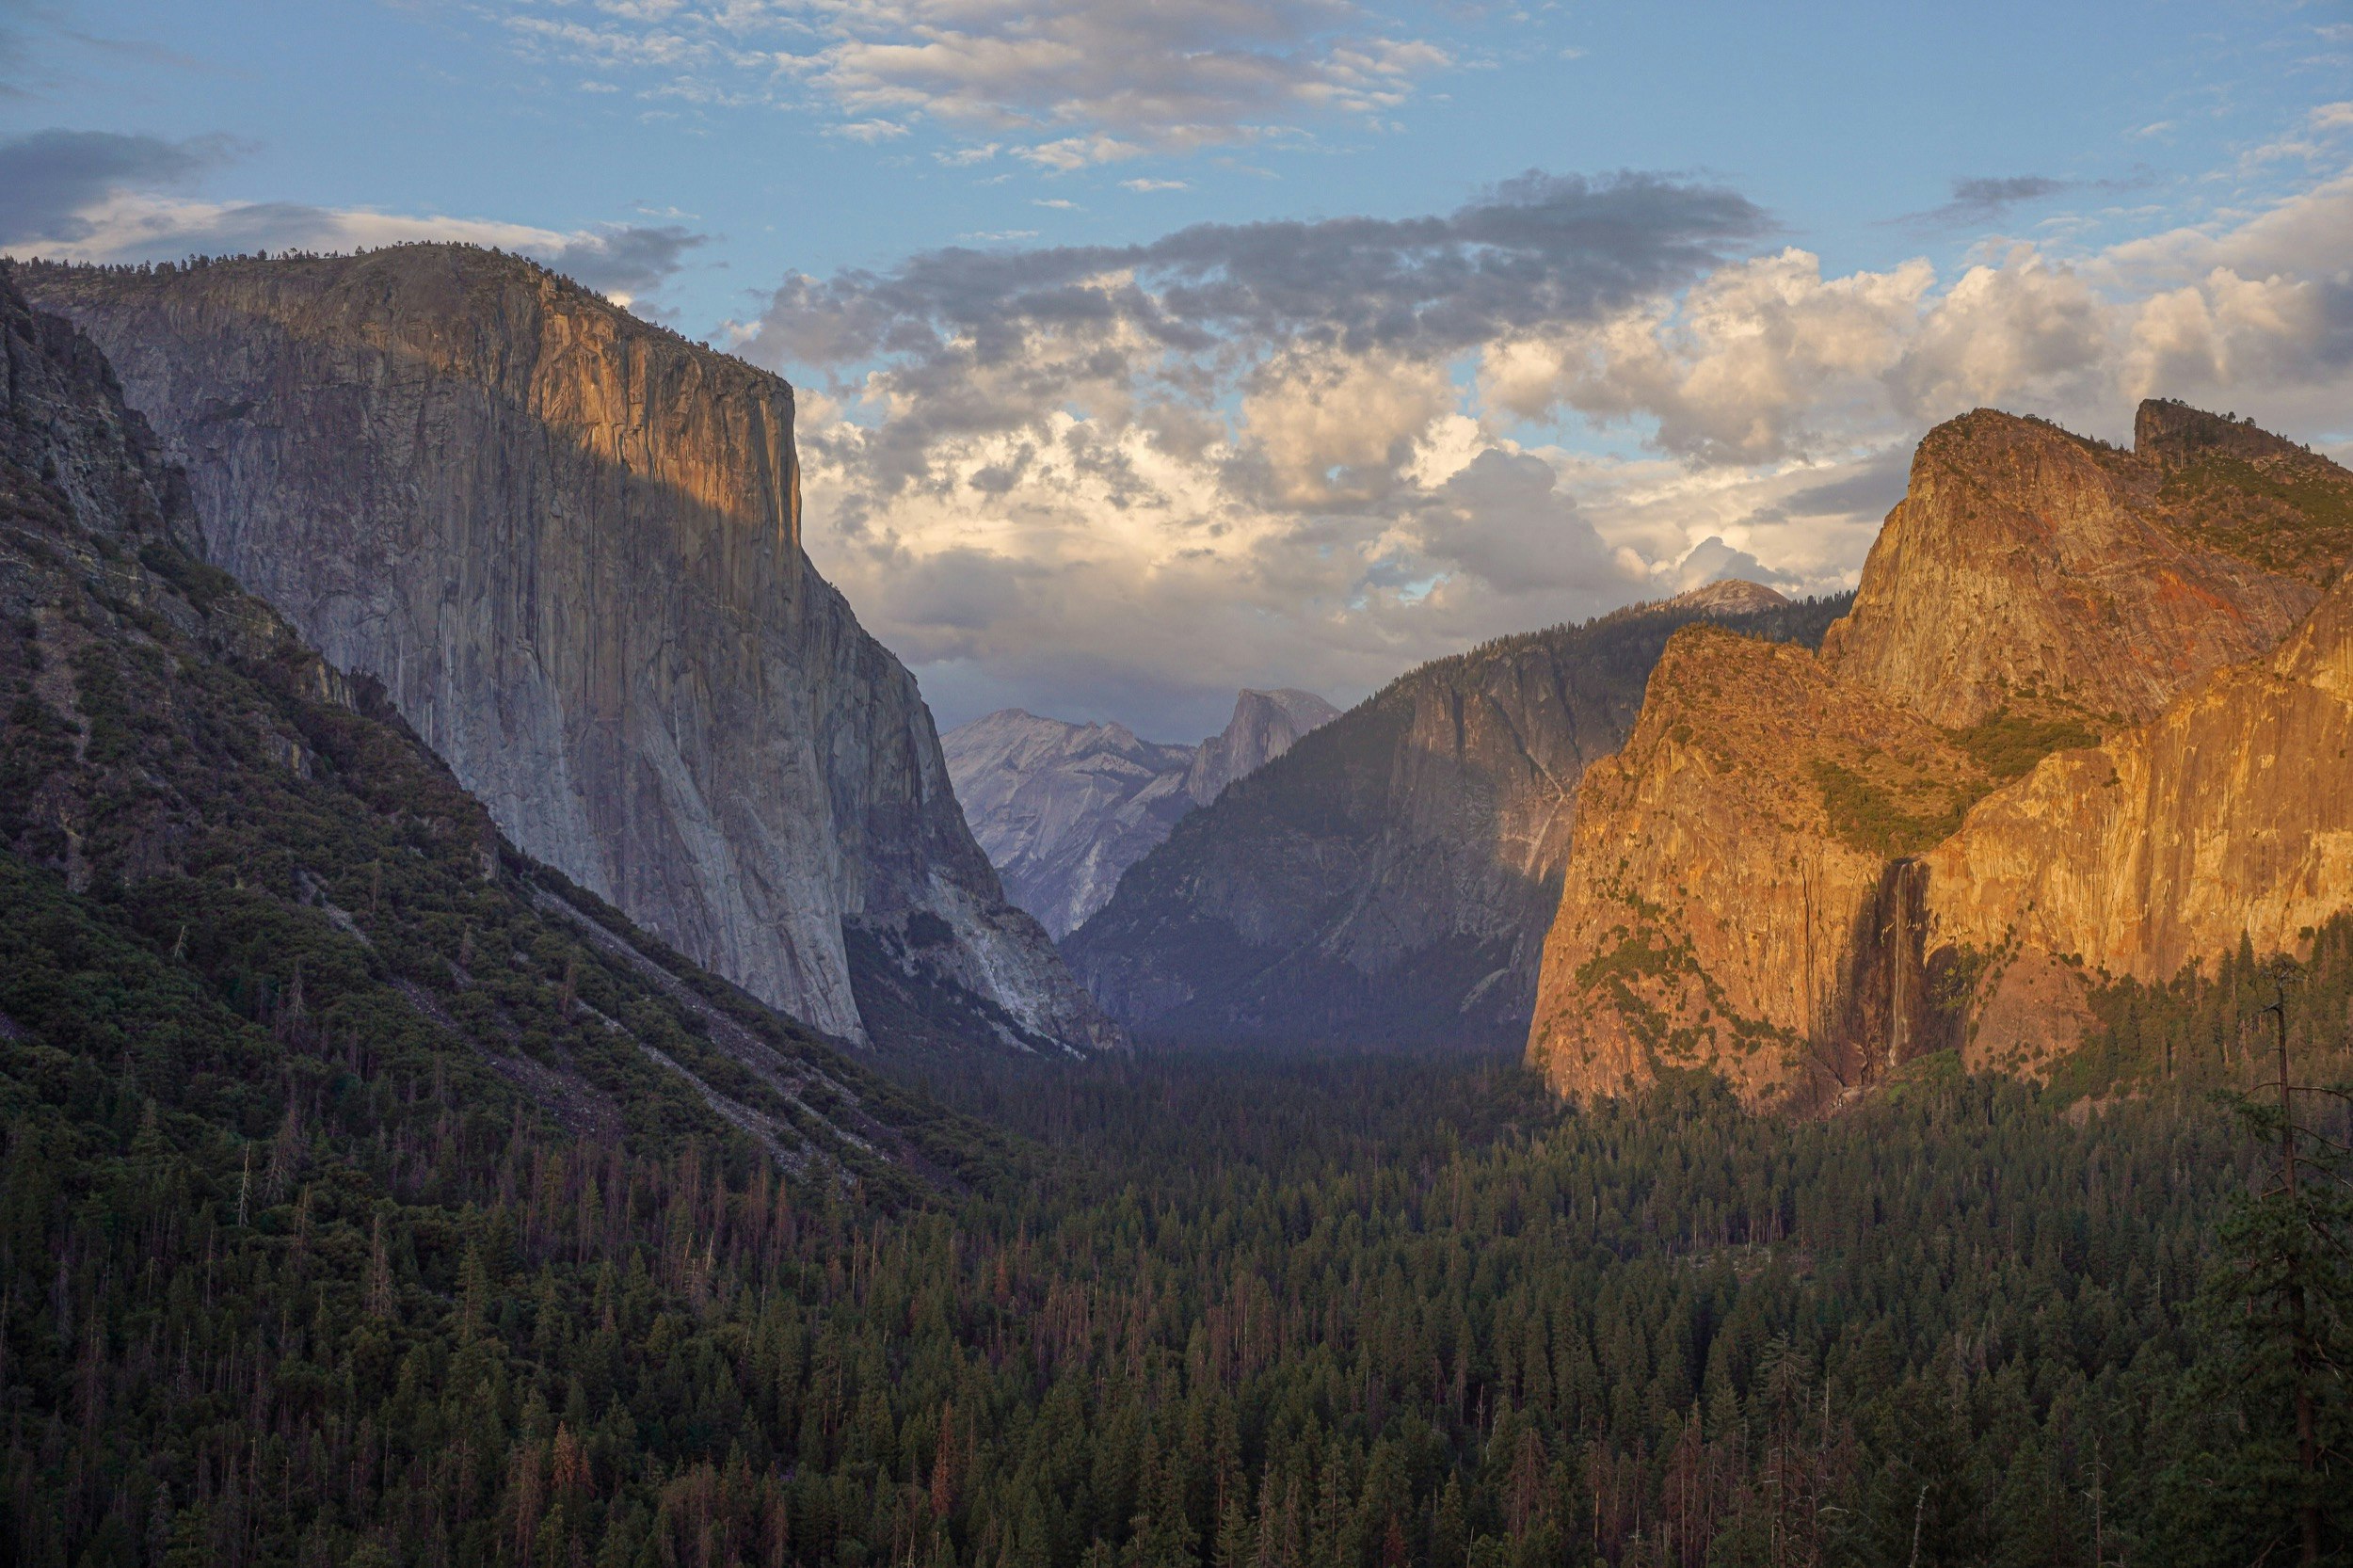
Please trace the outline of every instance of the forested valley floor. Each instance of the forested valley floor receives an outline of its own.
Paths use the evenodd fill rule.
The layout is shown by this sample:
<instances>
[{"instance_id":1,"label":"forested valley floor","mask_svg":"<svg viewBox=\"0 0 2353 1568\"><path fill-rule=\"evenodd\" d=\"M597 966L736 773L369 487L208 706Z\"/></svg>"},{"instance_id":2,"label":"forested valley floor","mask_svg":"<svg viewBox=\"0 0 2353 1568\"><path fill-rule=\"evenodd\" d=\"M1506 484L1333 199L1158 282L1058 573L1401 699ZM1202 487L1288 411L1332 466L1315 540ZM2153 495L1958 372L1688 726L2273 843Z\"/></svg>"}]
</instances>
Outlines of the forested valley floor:
<instances>
[{"instance_id":1,"label":"forested valley floor","mask_svg":"<svg viewBox=\"0 0 2353 1568\"><path fill-rule=\"evenodd\" d=\"M1059 1070L975 1062L927 1070L922 1087L997 1133L965 1182L882 1191L853 1176L787 1183L747 1142L566 1134L479 1071L455 1104L324 1030L290 1028L268 985L206 986L91 900L16 863L0 948L0 1087L8 1113L0 1219L0 1537L22 1564L976 1564L983 1568L1467 1568L1504 1564L2104 1563L2293 1560L2299 1494L2287 1353L2268 1339L2258 1206L2277 1155L2215 1093L2268 1082L2275 980L2247 956L2173 986L2104 992L2105 1035L2048 1088L1962 1076L1949 1056L1915 1064L1892 1088L1824 1120L1760 1118L1693 1084L1582 1111L1557 1106L1515 1062L1356 1055L1152 1054ZM2353 981L2353 927L2339 921L2285 989L2299 1076L2339 1079ZM249 1076L317 1086L298 1124L269 1094L220 1096L134 1048L166 1013L234 1040ZM2342 1274L2306 1295L2311 1345L2343 1355ZM2320 1439L2341 1480L2348 1403L2341 1380L2320 1380ZM2314 1504L2340 1549L2353 1486Z\"/></svg>"}]
</instances>

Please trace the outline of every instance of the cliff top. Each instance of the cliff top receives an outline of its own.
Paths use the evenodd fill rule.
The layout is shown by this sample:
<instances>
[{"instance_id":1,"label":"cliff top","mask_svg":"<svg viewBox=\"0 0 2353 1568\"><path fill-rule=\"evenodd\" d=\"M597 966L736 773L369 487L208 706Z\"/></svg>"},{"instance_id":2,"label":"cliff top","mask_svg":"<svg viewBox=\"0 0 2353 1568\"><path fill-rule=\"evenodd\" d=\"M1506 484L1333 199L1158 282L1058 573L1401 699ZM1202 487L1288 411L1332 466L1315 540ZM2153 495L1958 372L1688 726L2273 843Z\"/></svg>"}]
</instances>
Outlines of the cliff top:
<instances>
[{"instance_id":1,"label":"cliff top","mask_svg":"<svg viewBox=\"0 0 2353 1568\"><path fill-rule=\"evenodd\" d=\"M2139 404L2130 450L2070 431L2046 420L1979 408L1928 431L1914 456L1913 485L1938 466L1965 475L1999 502L2031 508L2052 503L2057 489L2070 486L2105 488L2111 501L2169 530L2185 542L2325 585L2353 558L2353 472L2317 453L2231 414L2216 414L2172 399L2151 398Z\"/></svg>"},{"instance_id":2,"label":"cliff top","mask_svg":"<svg viewBox=\"0 0 2353 1568\"><path fill-rule=\"evenodd\" d=\"M596 291L526 256L461 243L422 241L344 254L284 253L274 256L192 257L179 263L116 264L0 260L0 270L12 270L26 288L49 303L147 295L154 296L254 289L321 296L348 290L385 307L401 298L430 297L450 321L496 318L501 296L512 290L526 294L550 312L595 320L616 339L669 345L791 394L790 384L781 376L630 312Z\"/></svg>"}]
</instances>

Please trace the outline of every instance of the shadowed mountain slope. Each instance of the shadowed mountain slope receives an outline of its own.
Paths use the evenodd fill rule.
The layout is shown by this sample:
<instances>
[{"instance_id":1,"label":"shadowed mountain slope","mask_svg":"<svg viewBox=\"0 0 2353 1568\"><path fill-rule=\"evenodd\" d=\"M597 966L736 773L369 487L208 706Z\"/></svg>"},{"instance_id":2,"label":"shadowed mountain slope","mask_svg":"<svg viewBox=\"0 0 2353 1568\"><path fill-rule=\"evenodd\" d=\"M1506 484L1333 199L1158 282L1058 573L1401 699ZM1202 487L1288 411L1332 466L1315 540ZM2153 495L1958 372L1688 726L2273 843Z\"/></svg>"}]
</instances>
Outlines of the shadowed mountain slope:
<instances>
[{"instance_id":1,"label":"shadowed mountain slope","mask_svg":"<svg viewBox=\"0 0 2353 1568\"><path fill-rule=\"evenodd\" d=\"M1168 841L1129 870L1109 904L1064 942L1071 965L1112 1014L1136 1029L1176 1037L1417 1044L1497 1042L1525 1032L1544 935L1558 903L1579 783L1588 766L1622 744L1639 709L1643 683L1672 632L1693 621L1718 620L1772 637L1815 641L1844 601L1792 604L1754 584L1727 583L1577 626L1513 637L1412 671L1176 825Z\"/></svg>"},{"instance_id":2,"label":"shadowed mountain slope","mask_svg":"<svg viewBox=\"0 0 2353 1568\"><path fill-rule=\"evenodd\" d=\"M195 525L184 483L120 393L101 354L64 322L30 311L0 275L0 1043L11 1119L90 1073L129 1071L171 1116L211 1117L280 1141L257 1176L276 1202L308 1159L312 1124L353 1114L407 1131L533 1119L595 1145L665 1153L696 1137L818 1182L912 1192L985 1169L994 1141L855 1065L803 1029L677 955L599 901L518 854L366 680L340 676L267 607L187 552ZM429 1162L429 1135L393 1160Z\"/></svg>"},{"instance_id":3,"label":"shadowed mountain slope","mask_svg":"<svg viewBox=\"0 0 2353 1568\"><path fill-rule=\"evenodd\" d=\"M1144 742L1117 723L1074 724L1007 709L960 727L941 737L949 771L975 837L1001 875L1009 897L1059 938L1108 902L1123 871L1162 840L1177 819L1285 751L1302 735L1337 716L1337 711L1310 692L1244 690L1225 730L1195 746Z\"/></svg>"}]
</instances>

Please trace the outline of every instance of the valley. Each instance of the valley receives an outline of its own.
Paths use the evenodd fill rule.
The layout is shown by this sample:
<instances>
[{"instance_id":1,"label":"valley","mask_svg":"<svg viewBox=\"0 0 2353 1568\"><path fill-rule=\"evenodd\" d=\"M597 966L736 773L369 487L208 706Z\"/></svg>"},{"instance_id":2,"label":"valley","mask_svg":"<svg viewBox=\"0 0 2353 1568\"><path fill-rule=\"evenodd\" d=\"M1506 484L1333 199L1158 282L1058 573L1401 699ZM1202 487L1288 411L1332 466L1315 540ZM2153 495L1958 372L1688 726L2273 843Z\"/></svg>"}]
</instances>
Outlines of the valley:
<instances>
[{"instance_id":1,"label":"valley","mask_svg":"<svg viewBox=\"0 0 2353 1568\"><path fill-rule=\"evenodd\" d=\"M2345 1234L2353 939L2353 475L2293 441L2174 402L2143 403L2129 450L1985 409L1929 428L1852 591L1808 597L1723 578L1413 666L1345 712L1299 688L1241 689L1226 729L1193 745L1005 709L938 734L920 686L803 553L795 389L510 255L430 245L138 269L0 264L0 1538L23 1563L1342 1568L2267 1560L2296 1528L2343 1541Z\"/></svg>"}]
</instances>

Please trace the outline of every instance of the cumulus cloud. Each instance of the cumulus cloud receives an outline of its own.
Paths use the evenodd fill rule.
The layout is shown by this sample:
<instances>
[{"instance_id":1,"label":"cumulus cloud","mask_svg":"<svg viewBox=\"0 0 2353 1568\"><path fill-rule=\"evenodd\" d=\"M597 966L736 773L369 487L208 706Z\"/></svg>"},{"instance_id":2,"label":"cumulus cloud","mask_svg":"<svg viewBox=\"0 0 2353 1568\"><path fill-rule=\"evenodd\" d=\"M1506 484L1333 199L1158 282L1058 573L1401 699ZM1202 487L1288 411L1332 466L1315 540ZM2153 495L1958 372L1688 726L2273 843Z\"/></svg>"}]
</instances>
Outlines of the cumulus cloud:
<instances>
[{"instance_id":1,"label":"cumulus cloud","mask_svg":"<svg viewBox=\"0 0 2353 1568\"><path fill-rule=\"evenodd\" d=\"M830 0L508 0L501 15L509 37L523 53L611 72L638 72L645 90L712 102L783 92L817 99L865 123L919 114L963 134L1039 138L1008 151L1061 169L1137 155L1144 143L1166 151L1259 139L1318 118L1382 116L1407 102L1417 81L1450 63L1444 49L1394 28L1350 0L1207 0L1177 6L1148 0L899 0L852 5Z\"/></svg>"},{"instance_id":2,"label":"cumulus cloud","mask_svg":"<svg viewBox=\"0 0 2353 1568\"><path fill-rule=\"evenodd\" d=\"M1137 245L942 248L883 269L790 277L735 333L740 350L801 379L809 550L882 637L912 661L944 720L1014 699L1044 711L1119 713L1146 731L1183 739L1215 721L1236 684L1291 683L1352 698L1412 664L1482 639L1737 575L1808 593L1849 585L1928 425L1982 403L2121 436L2138 396L2176 393L2247 411L2307 439L2339 430L2353 390L2353 175L2321 181L2249 215L2092 250L2001 244L1945 272L1923 259L1834 275L1804 249L1769 247L1769 217L1731 190L1652 176L1588 180L1530 173L1445 215L1188 227Z\"/></svg>"},{"instance_id":3,"label":"cumulus cloud","mask_svg":"<svg viewBox=\"0 0 2353 1568\"><path fill-rule=\"evenodd\" d=\"M190 253L227 254L264 250L346 251L417 241L459 241L523 252L626 305L659 288L708 237L680 225L606 224L569 232L512 222L272 201L217 201L176 194L179 187L229 160L233 149L220 136L171 142L149 136L45 130L0 142L0 251L66 260L113 262L172 259Z\"/></svg>"},{"instance_id":4,"label":"cumulus cloud","mask_svg":"<svg viewBox=\"0 0 2353 1568\"><path fill-rule=\"evenodd\" d=\"M1605 542L1560 481L1556 462L1466 414L1469 356L1499 334L1574 329L1684 288L1763 233L1765 215L1735 192L1641 175L1594 180L1530 173L1443 216L1190 226L1145 244L927 251L890 269L787 278L735 346L804 380L802 439L811 551L885 640L917 664L936 704L1000 694L1017 678L1034 703L1099 711L1116 700L1147 728L1181 735L1240 685L1294 677L1348 696L1420 659L1504 630L1598 612L1654 590L1645 560ZM944 598L924 566L942 558L959 595L983 593L986 617Z\"/></svg>"}]
</instances>

